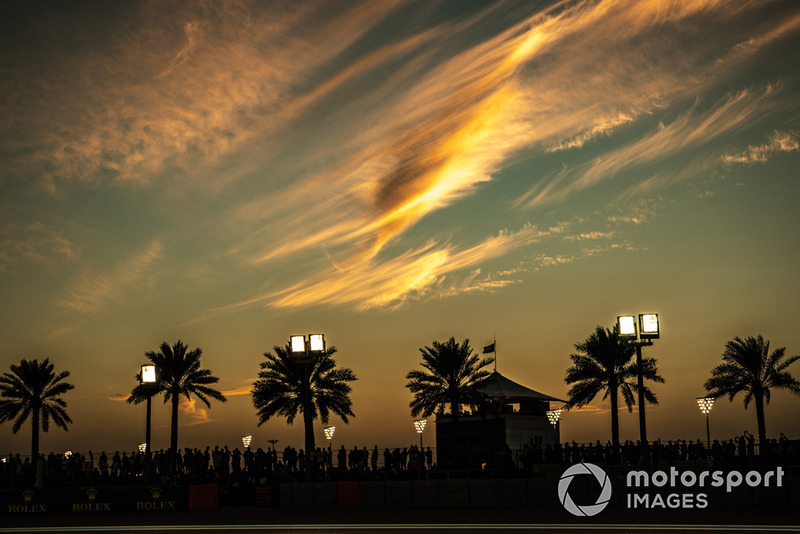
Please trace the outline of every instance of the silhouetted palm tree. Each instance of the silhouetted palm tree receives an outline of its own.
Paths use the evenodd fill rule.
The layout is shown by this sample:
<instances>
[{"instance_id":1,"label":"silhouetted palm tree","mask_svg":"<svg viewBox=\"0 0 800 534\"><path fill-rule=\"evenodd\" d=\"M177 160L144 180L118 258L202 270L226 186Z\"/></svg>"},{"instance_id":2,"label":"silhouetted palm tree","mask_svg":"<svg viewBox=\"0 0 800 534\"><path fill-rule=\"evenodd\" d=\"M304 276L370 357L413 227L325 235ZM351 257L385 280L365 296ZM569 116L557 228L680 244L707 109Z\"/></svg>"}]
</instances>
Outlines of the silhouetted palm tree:
<instances>
[{"instance_id":1,"label":"silhouetted palm tree","mask_svg":"<svg viewBox=\"0 0 800 534\"><path fill-rule=\"evenodd\" d=\"M712 369L711 376L703 386L715 397L727 395L731 402L738 393L744 393L744 405L746 409L751 401L755 401L759 440L762 445L766 443L766 437L764 403L770 403L770 389L785 389L800 396L800 382L787 371L788 366L800 359L798 355L785 359L785 347L775 349L770 355L769 348L769 341L760 336L742 339L737 337L726 343L722 356L723 363Z\"/></svg>"},{"instance_id":2,"label":"silhouetted palm tree","mask_svg":"<svg viewBox=\"0 0 800 534\"><path fill-rule=\"evenodd\" d=\"M422 365L427 371L411 370L406 377L409 381L406 385L414 396L410 404L412 416L422 415L426 417L445 407L449 407L456 434L462 405L468 405L472 408L484 406L486 397L480 387L483 380L491 374L482 368L494 362L494 357L481 358L472 351L467 338L460 344L452 337L444 343L434 341L431 347L424 347L419 349L422 356Z\"/></svg>"},{"instance_id":3,"label":"silhouetted palm tree","mask_svg":"<svg viewBox=\"0 0 800 534\"><path fill-rule=\"evenodd\" d=\"M146 400L149 395L164 393L164 403L171 402L172 415L171 420L171 426L170 449L173 454L178 450L178 409L181 396L190 399L194 395L210 408L208 397L223 402L227 400L223 394L207 385L217 383L219 379L209 370L200 368L200 358L203 351L199 348L191 350L179 340L172 347L166 341L161 344L158 352L150 351L144 354L157 368L158 386L155 392L146 386L136 386L127 400L128 403L138 404Z\"/></svg>"},{"instance_id":4,"label":"silhouetted palm tree","mask_svg":"<svg viewBox=\"0 0 800 534\"><path fill-rule=\"evenodd\" d=\"M603 399L609 398L611 406L611 422L612 444L619 445L618 396L620 391L629 412L635 404L634 392L638 393L637 377L638 369L634 357L636 348L623 340L613 331L597 326L595 332L582 342L574 345L578 353L569 355L574 363L568 370L564 381L568 384L574 384L568 393L570 398L566 406L568 408L584 406L593 400L598 393L604 392ZM664 379L658 373L656 360L651 357L642 357L643 379L663 383ZM655 394L645 384L644 389L644 399L651 404L658 404Z\"/></svg>"},{"instance_id":5,"label":"silhouetted palm tree","mask_svg":"<svg viewBox=\"0 0 800 534\"><path fill-rule=\"evenodd\" d=\"M47 357L40 363L35 359L31 361L22 359L19 365L10 365L11 373L4 373L0 379L0 423L16 419L12 428L12 433L17 433L30 415L32 422L31 460L35 462L39 454L39 427L46 433L49 429L49 425L51 418L55 425L67 430L67 424L72 422L65 410L67 404L60 396L75 387L73 385L62 381L70 375L69 370L54 374L54 366Z\"/></svg>"},{"instance_id":6,"label":"silhouetted palm tree","mask_svg":"<svg viewBox=\"0 0 800 534\"><path fill-rule=\"evenodd\" d=\"M348 416L354 416L350 395L352 388L348 383L358 380L355 374L350 368L337 368L336 362L331 356L336 353L336 347L330 347L309 362L308 390L310 394L308 411L304 407L304 382L305 364L297 362L290 353L290 347L273 346L274 353L264 353L266 360L260 363L261 369L251 391L252 401L257 413L259 427L273 416L285 417L290 425L300 411L303 415L305 438L305 452L307 463L316 447L313 426L313 421L319 416L323 425L327 424L332 413L340 417L345 424L349 422Z\"/></svg>"}]
</instances>

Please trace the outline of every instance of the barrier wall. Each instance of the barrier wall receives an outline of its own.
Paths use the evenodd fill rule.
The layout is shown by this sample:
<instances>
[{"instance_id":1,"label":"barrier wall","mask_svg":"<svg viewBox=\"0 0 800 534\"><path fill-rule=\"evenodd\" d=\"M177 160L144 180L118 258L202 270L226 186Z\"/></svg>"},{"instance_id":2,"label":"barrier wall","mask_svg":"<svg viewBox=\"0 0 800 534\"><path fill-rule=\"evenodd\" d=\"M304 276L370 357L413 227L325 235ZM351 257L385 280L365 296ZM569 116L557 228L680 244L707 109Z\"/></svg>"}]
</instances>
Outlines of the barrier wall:
<instances>
[{"instance_id":1,"label":"barrier wall","mask_svg":"<svg viewBox=\"0 0 800 534\"><path fill-rule=\"evenodd\" d=\"M559 508L562 504L558 500L558 476L523 479L444 479L401 481L360 481L300 483L289 483L262 488L243 488L235 492L228 490L221 492L217 484L178 486L15 489L0 491L0 514L28 514L69 513L98 514L120 512L155 514L179 511L213 512L223 506L256 506L266 508L274 506L291 509L373 508L524 508ZM722 508L796 506L800 499L800 477L796 471L785 476L781 487L749 487L744 484L729 493L724 487L686 488L643 488L639 493L705 493L709 506ZM624 496L632 492L623 476L610 476L613 492L612 502L625 507ZM574 486L569 491L573 498L580 499L582 490L588 503L597 496L597 488Z\"/></svg>"}]
</instances>

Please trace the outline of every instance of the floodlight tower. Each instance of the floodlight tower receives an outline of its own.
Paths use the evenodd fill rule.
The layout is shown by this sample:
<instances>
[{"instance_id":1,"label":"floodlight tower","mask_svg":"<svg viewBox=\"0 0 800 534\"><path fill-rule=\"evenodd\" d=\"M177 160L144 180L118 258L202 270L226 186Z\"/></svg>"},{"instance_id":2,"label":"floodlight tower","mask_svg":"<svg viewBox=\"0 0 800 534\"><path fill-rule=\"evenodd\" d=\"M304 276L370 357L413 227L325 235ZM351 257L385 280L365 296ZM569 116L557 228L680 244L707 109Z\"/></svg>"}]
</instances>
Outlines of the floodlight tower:
<instances>
[{"instance_id":1,"label":"floodlight tower","mask_svg":"<svg viewBox=\"0 0 800 534\"><path fill-rule=\"evenodd\" d=\"M290 335L290 347L291 355L296 364L302 365L302 396L304 419L306 421L305 436L305 479L308 483L312 480L313 454L313 421L306 415L312 413L312 403L310 387L311 364L325 352L325 339L323 334L311 334L307 335Z\"/></svg>"},{"instance_id":2,"label":"floodlight tower","mask_svg":"<svg viewBox=\"0 0 800 534\"><path fill-rule=\"evenodd\" d=\"M426 425L428 419L419 419L413 421L414 426L416 431L419 435L420 439L420 451L424 450L423 449L423 437L422 435Z\"/></svg>"},{"instance_id":3,"label":"floodlight tower","mask_svg":"<svg viewBox=\"0 0 800 534\"><path fill-rule=\"evenodd\" d=\"M701 412L706 415L707 440L709 452L711 447L710 440L709 414L713 406L715 400L714 397L697 397L696 401Z\"/></svg>"},{"instance_id":4,"label":"floodlight tower","mask_svg":"<svg viewBox=\"0 0 800 534\"><path fill-rule=\"evenodd\" d=\"M660 326L657 314L639 314L638 328L636 319L633 315L625 316L618 316L616 329L620 338L635 346L637 356L638 408L640 428L640 440L642 447L646 447L647 441L644 389L642 367L642 346L652 346L653 340L660 338Z\"/></svg>"},{"instance_id":5,"label":"floodlight tower","mask_svg":"<svg viewBox=\"0 0 800 534\"><path fill-rule=\"evenodd\" d=\"M547 410L546 414L550 423L553 425L554 433L554 442L559 444L560 440L560 433L558 427L562 410L563 409L555 409L553 410Z\"/></svg>"}]
</instances>

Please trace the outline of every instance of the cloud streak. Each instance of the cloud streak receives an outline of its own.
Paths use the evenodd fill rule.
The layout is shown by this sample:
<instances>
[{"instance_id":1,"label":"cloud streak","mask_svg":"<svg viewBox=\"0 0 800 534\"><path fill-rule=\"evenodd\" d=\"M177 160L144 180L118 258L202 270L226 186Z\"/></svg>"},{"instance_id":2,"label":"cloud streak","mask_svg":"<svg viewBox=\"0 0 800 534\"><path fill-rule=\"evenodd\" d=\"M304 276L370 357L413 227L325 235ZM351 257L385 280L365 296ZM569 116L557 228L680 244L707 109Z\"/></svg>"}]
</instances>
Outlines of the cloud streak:
<instances>
[{"instance_id":1,"label":"cloud streak","mask_svg":"<svg viewBox=\"0 0 800 534\"><path fill-rule=\"evenodd\" d=\"M697 111L698 102L691 109L668 124L660 123L658 128L646 135L575 168L566 168L550 180L541 182L516 201L514 205L530 208L549 203L562 201L575 193L597 185L601 182L612 179L624 171L639 168L690 149L697 149L739 129L744 125L752 123L771 109L773 100L780 87L768 86L760 91L744 90L724 98L707 111ZM634 191L639 194L665 186L687 174L672 173L667 176L659 176L639 183Z\"/></svg>"},{"instance_id":2,"label":"cloud streak","mask_svg":"<svg viewBox=\"0 0 800 534\"><path fill-rule=\"evenodd\" d=\"M460 249L452 245L441 245L431 242L422 247L387 260L371 260L347 266L334 265L318 275L291 287L264 296L264 300L274 307L303 307L313 304L353 304L361 309L397 307L408 301L423 297L434 287L443 283L448 273L473 267L541 237L547 233L529 225L516 232L505 231L470 248Z\"/></svg>"},{"instance_id":3,"label":"cloud streak","mask_svg":"<svg viewBox=\"0 0 800 534\"><path fill-rule=\"evenodd\" d=\"M576 5L562 4L530 16L492 38L460 52L430 69L418 63L420 81L379 109L380 119L364 114L365 133L350 140L349 156L335 166L315 173L294 190L286 205L305 201L318 207L313 223L298 212L271 227L271 234L287 236L251 255L250 261L265 263L323 246L349 277L335 270L322 272L282 291L288 295L272 302L276 306L355 302L361 307L387 306L436 283L442 256L424 246L392 258L383 252L423 218L472 194L521 150L538 144L548 153L575 149L666 107L668 103L712 84L716 78L775 37L774 30L744 46L733 40L722 59L684 50L677 65L668 48L680 46L678 34L663 35L663 50L631 51L630 42L655 29L681 22L698 28L712 18L717 25L744 15L748 6L731 11L718 2L653 3L622 6L605 2ZM692 111L641 140L576 169L569 169L549 180L543 180L512 204L527 209L562 200L628 168L643 165L731 132L765 109L773 87L758 96L748 89L731 96L709 112ZM373 287L372 276L385 270L397 273L396 292ZM335 297L319 289L329 280L336 280L334 292L360 297ZM574 84L591 69L592 85ZM436 30L424 36L430 46L436 46ZM438 28L440 35L455 33L454 27ZM647 183L648 189L666 185L663 181ZM600 61L605 67L600 73L593 66ZM364 287L384 296L368 296ZM577 49L587 58L575 60Z\"/></svg>"},{"instance_id":4,"label":"cloud streak","mask_svg":"<svg viewBox=\"0 0 800 534\"><path fill-rule=\"evenodd\" d=\"M50 265L68 263L72 263L80 257L81 252L79 247L69 239L65 237L63 231L37 221L29 224L11 224L0 228L0 274L4 274L14 270L17 266L27 264L43 264Z\"/></svg>"},{"instance_id":5,"label":"cloud streak","mask_svg":"<svg viewBox=\"0 0 800 534\"><path fill-rule=\"evenodd\" d=\"M767 143L755 146L750 145L745 151L733 154L727 154L722 156L722 161L727 164L740 164L763 163L767 161L776 154L784 152L792 152L800 149L800 139L796 133L792 132L783 132L775 131L770 137Z\"/></svg>"},{"instance_id":6,"label":"cloud streak","mask_svg":"<svg viewBox=\"0 0 800 534\"><path fill-rule=\"evenodd\" d=\"M659 2L557 2L545 8L528 3L481 6L435 23L401 24L408 7L399 2L294 3L279 5L235 0L225 3L195 2L162 9L146 3L123 7L118 21L58 56L32 52L10 61L13 71L1 84L13 114L1 120L10 172L2 180L49 192L54 199L80 186L144 189L176 201L167 218L177 235L195 236L195 218L181 216L180 210L204 210L203 230L222 255L245 273L262 272L274 287L255 291L219 311L262 303L279 308L321 304L353 306L360 309L392 308L425 295L494 290L516 282L497 279L483 263L536 242L534 225L479 242L451 242L459 228L424 228L420 223L489 187L501 171L531 155L553 158L599 151L560 171L535 171L511 184L521 191L505 204L528 215L511 224L495 223L494 231L537 218L541 209L624 174L732 134L771 108L780 84L761 90L741 89L703 111L703 94L767 47L799 31L800 16L766 16L755 26L750 20L764 8L760 2L729 3L718 0ZM118 297L112 286L130 288L149 282L145 273L157 262L162 249L151 249L140 258L121 259L119 268L78 281L60 305L86 314L101 310ZM603 149L603 143L693 99L695 104L618 149ZM689 176L690 172L651 174L627 189L628 196L644 195ZM747 153L728 154L726 158L754 158L778 149L752 147ZM593 229L574 240L601 240L607 229ZM698 160L695 165L720 164L718 153ZM44 51L57 49L41 31ZM26 88L7 80L29 79Z\"/></svg>"},{"instance_id":7,"label":"cloud streak","mask_svg":"<svg viewBox=\"0 0 800 534\"><path fill-rule=\"evenodd\" d=\"M127 292L134 289L150 285L159 262L163 255L163 247L160 241L155 239L146 249L122 262L106 272L95 274L84 274L67 292L68 296L59 302L62 307L86 314L95 314L104 310L113 302L118 300Z\"/></svg>"}]
</instances>

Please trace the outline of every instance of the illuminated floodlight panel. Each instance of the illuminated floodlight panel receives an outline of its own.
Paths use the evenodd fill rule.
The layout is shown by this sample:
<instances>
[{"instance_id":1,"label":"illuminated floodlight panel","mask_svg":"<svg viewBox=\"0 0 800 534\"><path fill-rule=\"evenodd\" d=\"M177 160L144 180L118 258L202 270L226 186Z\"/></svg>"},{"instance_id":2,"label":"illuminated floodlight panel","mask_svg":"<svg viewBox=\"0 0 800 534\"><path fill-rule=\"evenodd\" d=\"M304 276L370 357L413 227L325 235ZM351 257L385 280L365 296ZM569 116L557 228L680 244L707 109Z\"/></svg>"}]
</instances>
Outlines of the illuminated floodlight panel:
<instances>
[{"instance_id":1,"label":"illuminated floodlight panel","mask_svg":"<svg viewBox=\"0 0 800 534\"><path fill-rule=\"evenodd\" d=\"M421 419L419 420L414 420L414 425L417 432L418 433L422 434L426 425L427 421L426 419Z\"/></svg>"},{"instance_id":2,"label":"illuminated floodlight panel","mask_svg":"<svg viewBox=\"0 0 800 534\"><path fill-rule=\"evenodd\" d=\"M324 432L327 439L330 440L333 438L335 431L335 426L331 426L327 427L324 427Z\"/></svg>"},{"instance_id":3,"label":"illuminated floodlight panel","mask_svg":"<svg viewBox=\"0 0 800 534\"><path fill-rule=\"evenodd\" d=\"M618 316L617 320L618 324L619 333L620 337L627 338L635 338L637 335L635 316Z\"/></svg>"},{"instance_id":4,"label":"illuminated floodlight panel","mask_svg":"<svg viewBox=\"0 0 800 534\"><path fill-rule=\"evenodd\" d=\"M301 335L294 335L290 337L290 345L292 353L305 353L306 348L305 345L305 337Z\"/></svg>"},{"instance_id":5,"label":"illuminated floodlight panel","mask_svg":"<svg viewBox=\"0 0 800 534\"><path fill-rule=\"evenodd\" d=\"M640 330L640 336L643 338L658 338L660 334L659 329L659 322L657 314L639 314Z\"/></svg>"},{"instance_id":6,"label":"illuminated floodlight panel","mask_svg":"<svg viewBox=\"0 0 800 534\"><path fill-rule=\"evenodd\" d=\"M321 352L325 350L325 343L323 334L310 334L309 339L310 351L317 352Z\"/></svg>"},{"instance_id":7,"label":"illuminated floodlight panel","mask_svg":"<svg viewBox=\"0 0 800 534\"><path fill-rule=\"evenodd\" d=\"M157 382L156 365L141 365L141 383L146 384L154 384Z\"/></svg>"},{"instance_id":8,"label":"illuminated floodlight panel","mask_svg":"<svg viewBox=\"0 0 800 534\"><path fill-rule=\"evenodd\" d=\"M145 443L139 443L138 445L138 449L140 453L145 453L147 450L147 444Z\"/></svg>"},{"instance_id":9,"label":"illuminated floodlight panel","mask_svg":"<svg viewBox=\"0 0 800 534\"><path fill-rule=\"evenodd\" d=\"M714 403L715 398L711 397L698 397L697 400L698 406L702 413L706 414L710 413Z\"/></svg>"},{"instance_id":10,"label":"illuminated floodlight panel","mask_svg":"<svg viewBox=\"0 0 800 534\"><path fill-rule=\"evenodd\" d=\"M546 412L549 422L554 425L557 424L560 418L561 413L562 409L558 409L556 410L550 410Z\"/></svg>"},{"instance_id":11,"label":"illuminated floodlight panel","mask_svg":"<svg viewBox=\"0 0 800 534\"><path fill-rule=\"evenodd\" d=\"M242 436L242 441L243 445L245 448L249 447L252 441L252 435L244 435L246 436Z\"/></svg>"}]
</instances>

